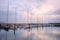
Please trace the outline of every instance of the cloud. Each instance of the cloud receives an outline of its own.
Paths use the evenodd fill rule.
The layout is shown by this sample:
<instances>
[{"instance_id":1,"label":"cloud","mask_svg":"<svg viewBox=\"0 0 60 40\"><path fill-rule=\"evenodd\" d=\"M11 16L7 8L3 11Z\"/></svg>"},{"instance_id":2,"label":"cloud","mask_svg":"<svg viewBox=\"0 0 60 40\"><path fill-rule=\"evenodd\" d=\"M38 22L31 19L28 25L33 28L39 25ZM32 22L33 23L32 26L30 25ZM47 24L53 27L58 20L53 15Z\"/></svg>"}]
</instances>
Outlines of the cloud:
<instances>
[{"instance_id":1,"label":"cloud","mask_svg":"<svg viewBox=\"0 0 60 40\"><path fill-rule=\"evenodd\" d=\"M14 17L14 15L13 14L15 13L15 8L17 8L16 11L17 12L17 20L21 22L20 19L24 21L26 21L26 18L29 16L29 19L31 21L34 20L35 23L38 15L38 18L40 21L43 20L43 21L47 22L47 21L51 21L52 18L54 18L54 19L59 18L60 16L58 16L58 14L60 14L60 5L59 6L60 2L59 2L60 0L9 0L9 10L7 8L8 7L8 1L6 0L4 1L4 0L0 0L0 3L1 5L0 5L0 11L6 11L7 12L7 10L9 11L9 17L11 16L11 17ZM13 13L10 15L10 13ZM56 13L57 15L55 16ZM44 18L42 19L42 17ZM27 16L27 15L29 15ZM54 15L52 16L52 15ZM20 16L22 16L20 17ZM22 17L22 18L21 17ZM14 19L15 20L15 19ZM25 19L25 20L24 20ZM50 20L49 20L50 19ZM52 20L53 21L53 20ZM57 20L56 21L57 21Z\"/></svg>"},{"instance_id":2,"label":"cloud","mask_svg":"<svg viewBox=\"0 0 60 40\"><path fill-rule=\"evenodd\" d=\"M55 13L56 15L60 15L60 9L56 10L52 13Z\"/></svg>"},{"instance_id":3,"label":"cloud","mask_svg":"<svg viewBox=\"0 0 60 40\"><path fill-rule=\"evenodd\" d=\"M53 15L49 16L53 19L57 19L56 18L60 17L60 15Z\"/></svg>"}]
</instances>

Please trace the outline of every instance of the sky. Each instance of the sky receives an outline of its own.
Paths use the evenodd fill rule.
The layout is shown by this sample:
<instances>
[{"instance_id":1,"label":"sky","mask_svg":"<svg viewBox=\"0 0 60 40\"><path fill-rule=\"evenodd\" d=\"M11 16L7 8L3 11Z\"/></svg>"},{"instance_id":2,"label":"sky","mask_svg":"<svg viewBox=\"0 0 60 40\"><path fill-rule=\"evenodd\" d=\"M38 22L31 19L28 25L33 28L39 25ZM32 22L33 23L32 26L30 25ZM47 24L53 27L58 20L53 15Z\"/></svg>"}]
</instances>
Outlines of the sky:
<instances>
[{"instance_id":1,"label":"sky","mask_svg":"<svg viewBox=\"0 0 60 40\"><path fill-rule=\"evenodd\" d=\"M9 23L15 23L15 20L16 20L16 23L60 23L60 0L0 0L0 22L7 23L7 13L8 13L8 21ZM15 13L16 13L16 17L15 17ZM8 5L8 4L10 4ZM15 19L16 18L16 19Z\"/></svg>"}]
</instances>

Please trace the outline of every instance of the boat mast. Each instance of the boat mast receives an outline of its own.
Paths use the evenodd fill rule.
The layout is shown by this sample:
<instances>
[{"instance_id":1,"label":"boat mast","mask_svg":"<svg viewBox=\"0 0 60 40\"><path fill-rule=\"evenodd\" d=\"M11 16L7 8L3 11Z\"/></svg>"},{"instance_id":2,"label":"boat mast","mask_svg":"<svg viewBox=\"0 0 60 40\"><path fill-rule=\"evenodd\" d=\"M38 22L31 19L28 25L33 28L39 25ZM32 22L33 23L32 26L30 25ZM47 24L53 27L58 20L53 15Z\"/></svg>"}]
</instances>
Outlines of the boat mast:
<instances>
[{"instance_id":1,"label":"boat mast","mask_svg":"<svg viewBox=\"0 0 60 40\"><path fill-rule=\"evenodd\" d=\"M27 8L27 22L29 25L29 8Z\"/></svg>"},{"instance_id":2,"label":"boat mast","mask_svg":"<svg viewBox=\"0 0 60 40\"><path fill-rule=\"evenodd\" d=\"M15 36L15 32L16 22L16 7L15 9L15 18L14 29L14 34Z\"/></svg>"},{"instance_id":3,"label":"boat mast","mask_svg":"<svg viewBox=\"0 0 60 40\"><path fill-rule=\"evenodd\" d=\"M37 31L38 29L38 14L36 15L37 17Z\"/></svg>"},{"instance_id":4,"label":"boat mast","mask_svg":"<svg viewBox=\"0 0 60 40\"><path fill-rule=\"evenodd\" d=\"M30 22L29 15L30 17L29 12L29 8L27 8L27 21L29 29L30 32Z\"/></svg>"},{"instance_id":5,"label":"boat mast","mask_svg":"<svg viewBox=\"0 0 60 40\"><path fill-rule=\"evenodd\" d=\"M8 0L7 11L7 27L8 25L8 18L9 14L8 16L9 10L9 0Z\"/></svg>"}]
</instances>

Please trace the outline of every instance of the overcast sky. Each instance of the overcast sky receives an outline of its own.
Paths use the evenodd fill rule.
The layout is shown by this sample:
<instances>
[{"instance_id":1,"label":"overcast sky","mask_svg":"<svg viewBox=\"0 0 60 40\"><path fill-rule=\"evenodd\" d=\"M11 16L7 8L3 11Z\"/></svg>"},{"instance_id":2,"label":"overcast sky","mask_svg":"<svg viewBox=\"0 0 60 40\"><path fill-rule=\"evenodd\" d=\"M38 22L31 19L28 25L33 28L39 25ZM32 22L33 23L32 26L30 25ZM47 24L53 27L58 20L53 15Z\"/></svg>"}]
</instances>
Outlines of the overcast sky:
<instances>
[{"instance_id":1,"label":"overcast sky","mask_svg":"<svg viewBox=\"0 0 60 40\"><path fill-rule=\"evenodd\" d=\"M27 21L30 22L36 23L38 18L38 22L41 23L41 22L48 23L52 23L50 22L54 23L59 22L60 24L60 0L0 0L0 22L7 22L7 10L8 12L8 22L10 23L14 23L15 21L15 11L16 13L16 22L19 23L27 23ZM8 7L8 3L9 1L9 5ZM9 10L8 8L9 6Z\"/></svg>"}]
</instances>

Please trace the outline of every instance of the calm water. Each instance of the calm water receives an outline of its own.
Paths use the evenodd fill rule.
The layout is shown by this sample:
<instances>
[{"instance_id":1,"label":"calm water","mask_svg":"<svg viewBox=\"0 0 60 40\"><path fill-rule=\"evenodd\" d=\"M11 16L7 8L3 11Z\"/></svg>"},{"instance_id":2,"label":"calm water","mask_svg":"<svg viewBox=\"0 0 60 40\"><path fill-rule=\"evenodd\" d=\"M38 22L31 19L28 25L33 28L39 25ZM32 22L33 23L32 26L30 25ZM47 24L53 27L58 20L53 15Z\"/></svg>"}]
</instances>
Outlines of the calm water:
<instances>
[{"instance_id":1,"label":"calm water","mask_svg":"<svg viewBox=\"0 0 60 40\"><path fill-rule=\"evenodd\" d=\"M10 30L9 28L9 31L6 31L2 29L0 31L0 40L60 40L60 28L58 27L43 27L45 28L39 27L41 28L37 28L27 29L19 29L19 27L16 31L15 29L15 33L14 35L14 30Z\"/></svg>"}]
</instances>

